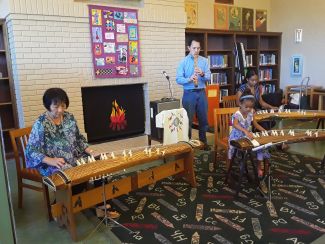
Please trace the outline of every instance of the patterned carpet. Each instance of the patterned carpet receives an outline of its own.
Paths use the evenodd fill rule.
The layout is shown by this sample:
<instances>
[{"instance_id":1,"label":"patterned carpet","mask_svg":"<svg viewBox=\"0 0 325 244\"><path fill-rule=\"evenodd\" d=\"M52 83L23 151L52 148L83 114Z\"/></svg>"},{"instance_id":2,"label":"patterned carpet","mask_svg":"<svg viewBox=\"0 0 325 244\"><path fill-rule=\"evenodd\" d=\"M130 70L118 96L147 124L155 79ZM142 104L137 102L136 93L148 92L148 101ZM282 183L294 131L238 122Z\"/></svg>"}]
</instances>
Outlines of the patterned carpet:
<instances>
[{"instance_id":1,"label":"patterned carpet","mask_svg":"<svg viewBox=\"0 0 325 244\"><path fill-rule=\"evenodd\" d=\"M325 178L324 171L317 172L320 166L320 161L310 157L280 152L272 152L272 204L257 191L253 182L244 181L239 197L235 198L233 193L236 186L235 181L231 180L229 185L224 185L225 168L224 163L220 163L216 169L209 161L208 154L200 151L195 158L197 189L193 189L185 182L169 178L161 181L154 185L139 190L113 200L110 204L122 214L118 221L135 232L131 234L122 228L113 228L112 230L123 243L248 243L310 243L325 233L325 213L324 209L325 189ZM222 155L218 155L217 162L222 159Z\"/></svg>"}]
</instances>

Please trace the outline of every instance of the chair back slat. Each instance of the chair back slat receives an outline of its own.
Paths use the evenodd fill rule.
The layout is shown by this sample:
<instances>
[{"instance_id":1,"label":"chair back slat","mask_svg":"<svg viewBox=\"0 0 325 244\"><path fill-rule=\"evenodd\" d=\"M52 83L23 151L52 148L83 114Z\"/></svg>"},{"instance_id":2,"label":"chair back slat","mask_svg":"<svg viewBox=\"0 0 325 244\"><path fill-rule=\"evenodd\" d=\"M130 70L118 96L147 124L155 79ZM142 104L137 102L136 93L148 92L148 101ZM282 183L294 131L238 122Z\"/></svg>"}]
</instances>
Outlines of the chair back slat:
<instances>
[{"instance_id":1,"label":"chair back slat","mask_svg":"<svg viewBox=\"0 0 325 244\"><path fill-rule=\"evenodd\" d=\"M214 114L214 119L215 123L214 127L215 135L215 143L217 143L219 139L220 140L229 136L229 128L231 120L231 116L239 109L238 107L235 107L231 108L219 108L215 109Z\"/></svg>"},{"instance_id":2,"label":"chair back slat","mask_svg":"<svg viewBox=\"0 0 325 244\"><path fill-rule=\"evenodd\" d=\"M17 173L20 174L20 172L23 168L27 168L26 167L25 150L27 145L30 133L32 128L31 127L27 127L27 128L16 129L9 131L10 137L11 138L12 146L14 154L15 162L16 160Z\"/></svg>"},{"instance_id":3,"label":"chair back slat","mask_svg":"<svg viewBox=\"0 0 325 244\"><path fill-rule=\"evenodd\" d=\"M19 150L21 155L23 168L26 168L26 161L25 152L27 145L29 137L29 133L28 135L23 135L19 138L16 139L19 139L19 148L20 148Z\"/></svg>"},{"instance_id":4,"label":"chair back slat","mask_svg":"<svg viewBox=\"0 0 325 244\"><path fill-rule=\"evenodd\" d=\"M26 163L25 152L28 141L32 128L32 127L10 130L9 133L14 154L16 164L18 192L18 207L21 208L23 207L23 189L26 188L38 191L43 193L47 210L47 216L49 221L53 220L52 219L51 209L49 195L47 186L42 183L42 177L39 172L35 169L26 169ZM30 180L34 183L29 183ZM35 181L37 184L35 185Z\"/></svg>"},{"instance_id":5,"label":"chair back slat","mask_svg":"<svg viewBox=\"0 0 325 244\"><path fill-rule=\"evenodd\" d=\"M223 108L230 108L237 107L236 101L237 97L237 95L233 95L229 96L223 96L222 98L222 102Z\"/></svg>"}]
</instances>

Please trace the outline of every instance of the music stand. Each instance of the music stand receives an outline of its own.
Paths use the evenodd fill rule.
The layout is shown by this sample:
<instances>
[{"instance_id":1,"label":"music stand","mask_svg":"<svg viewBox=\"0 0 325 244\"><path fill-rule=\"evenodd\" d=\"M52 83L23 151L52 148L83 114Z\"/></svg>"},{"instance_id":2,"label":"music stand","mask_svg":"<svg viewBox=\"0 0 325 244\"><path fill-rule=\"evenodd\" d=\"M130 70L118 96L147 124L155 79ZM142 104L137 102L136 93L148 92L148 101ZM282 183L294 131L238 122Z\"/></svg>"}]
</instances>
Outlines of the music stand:
<instances>
[{"instance_id":1,"label":"music stand","mask_svg":"<svg viewBox=\"0 0 325 244\"><path fill-rule=\"evenodd\" d=\"M133 234L134 232L117 221L112 218L107 216L107 213L108 211L106 207L106 200L107 202L106 195L106 191L105 186L108 181L111 181L112 177L113 179L113 174L111 174L104 176L104 175L101 177L102 185L103 204L104 208L104 217L91 233L90 233L88 237L89 237L100 227L103 222L105 222L105 226L108 227L108 220L113 223L117 225L115 226L110 226L110 228L117 227L121 227L129 232L129 234Z\"/></svg>"},{"instance_id":2,"label":"music stand","mask_svg":"<svg viewBox=\"0 0 325 244\"><path fill-rule=\"evenodd\" d=\"M268 200L271 202L272 197L271 192L272 194L271 185L271 170L272 164L270 159L269 162L268 171L265 177L266 179L267 177L268 187ZM284 141L272 143L268 143L264 145L253 148L252 151L255 152L262 149L264 150L272 147L277 145L285 143L288 140L284 140ZM266 197L265 196L264 192L260 191L264 197ZM260 178L259 181L260 183Z\"/></svg>"}]
</instances>

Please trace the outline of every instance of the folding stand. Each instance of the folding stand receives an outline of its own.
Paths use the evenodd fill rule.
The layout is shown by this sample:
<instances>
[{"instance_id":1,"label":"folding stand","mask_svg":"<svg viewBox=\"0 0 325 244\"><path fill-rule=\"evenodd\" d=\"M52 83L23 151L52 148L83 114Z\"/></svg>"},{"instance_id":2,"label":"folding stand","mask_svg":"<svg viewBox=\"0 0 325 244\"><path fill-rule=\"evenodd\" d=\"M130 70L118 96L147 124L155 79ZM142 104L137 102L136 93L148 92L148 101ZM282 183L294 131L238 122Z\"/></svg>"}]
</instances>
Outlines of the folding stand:
<instances>
[{"instance_id":1,"label":"folding stand","mask_svg":"<svg viewBox=\"0 0 325 244\"><path fill-rule=\"evenodd\" d=\"M271 203L271 192L272 194L271 185L271 170L272 164L271 160L269 160L269 164L268 171L266 176L268 183L268 198L270 199L268 199ZM252 149L252 151L256 151L259 150L257 149L261 147L264 149L262 150L275 146L279 144L282 144L287 141L282 141L280 142L273 143L262 145L264 146L260 146ZM261 190L261 194L262 193L264 197L265 195Z\"/></svg>"},{"instance_id":2,"label":"folding stand","mask_svg":"<svg viewBox=\"0 0 325 244\"><path fill-rule=\"evenodd\" d=\"M106 200L107 202L106 195L105 184L113 178L113 175L111 174L109 175L103 176L101 177L102 183L103 199L104 213L104 217L103 219L90 234L88 237L89 237L100 227L103 222L105 222L105 226L108 227L108 220L113 223L117 225L115 226L110 226L111 228L114 227L121 227L129 232L129 234L133 234L134 232L117 221L112 218L107 216L108 211L106 207Z\"/></svg>"},{"instance_id":3,"label":"folding stand","mask_svg":"<svg viewBox=\"0 0 325 244\"><path fill-rule=\"evenodd\" d=\"M321 167L320 170L325 170L325 153L321 163Z\"/></svg>"},{"instance_id":4,"label":"folding stand","mask_svg":"<svg viewBox=\"0 0 325 244\"><path fill-rule=\"evenodd\" d=\"M239 167L239 178L237 187L236 192L236 196L238 195L240 188L242 180L242 177L245 171L248 176L247 164L247 160L248 156L249 156L252 163L256 184L259 185L260 181L258 178L257 170L255 166L254 159L252 153L260 149L267 149L273 146L284 143L286 141L282 141L280 142L267 144L248 150L242 150L238 148L235 147L235 151L230 162L229 168L226 176L225 183L227 183L229 176L231 172L232 166L238 151L240 152L241 157ZM268 182L268 196L270 202L271 200L271 168L272 164L270 160L267 175L266 175ZM325 164L325 154L324 157L323 164ZM260 191L263 195L264 196L266 195L261 191Z\"/></svg>"},{"instance_id":5,"label":"folding stand","mask_svg":"<svg viewBox=\"0 0 325 244\"><path fill-rule=\"evenodd\" d=\"M253 156L251 150L241 150L237 148L235 148L234 155L233 154L231 161L230 159L230 163L225 180L225 183L227 183L232 170L233 162L235 161L238 151L240 155L239 164L239 177L236 190L236 196L238 196L240 189L244 172L249 180L248 174L247 163L247 158L250 157L250 161L251 160L254 173L255 181L258 186L259 181L258 183L257 171L255 165Z\"/></svg>"}]
</instances>

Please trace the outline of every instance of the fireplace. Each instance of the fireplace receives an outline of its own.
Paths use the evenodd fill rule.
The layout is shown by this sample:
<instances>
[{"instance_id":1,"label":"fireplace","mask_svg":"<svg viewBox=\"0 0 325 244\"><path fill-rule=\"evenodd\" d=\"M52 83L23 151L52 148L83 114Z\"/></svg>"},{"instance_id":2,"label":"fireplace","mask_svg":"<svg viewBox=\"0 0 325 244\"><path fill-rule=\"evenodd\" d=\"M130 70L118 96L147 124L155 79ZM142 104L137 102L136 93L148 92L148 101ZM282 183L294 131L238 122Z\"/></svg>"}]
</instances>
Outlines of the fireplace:
<instances>
[{"instance_id":1,"label":"fireplace","mask_svg":"<svg viewBox=\"0 0 325 244\"><path fill-rule=\"evenodd\" d=\"M89 142L93 142L127 137L133 135L145 133L145 116L144 93L143 84L133 84L131 85L103 86L97 87L82 87L82 99L84 116L85 130Z\"/></svg>"}]
</instances>

